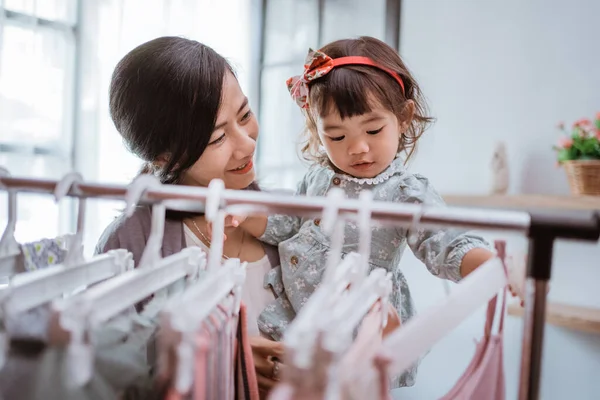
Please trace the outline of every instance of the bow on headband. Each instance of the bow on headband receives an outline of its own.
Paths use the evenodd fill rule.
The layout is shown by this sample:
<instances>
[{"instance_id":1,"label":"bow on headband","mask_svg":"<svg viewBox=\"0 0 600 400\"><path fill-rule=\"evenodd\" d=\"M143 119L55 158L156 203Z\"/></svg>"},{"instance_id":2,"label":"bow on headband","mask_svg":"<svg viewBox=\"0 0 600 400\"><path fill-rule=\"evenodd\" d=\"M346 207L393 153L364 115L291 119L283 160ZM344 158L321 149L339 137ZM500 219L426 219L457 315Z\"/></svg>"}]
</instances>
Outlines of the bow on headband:
<instances>
[{"instance_id":1,"label":"bow on headband","mask_svg":"<svg viewBox=\"0 0 600 400\"><path fill-rule=\"evenodd\" d=\"M356 56L343 57L334 59L319 51L315 51L310 49L304 65L304 71L302 75L291 77L286 82L289 92L296 103L303 109L308 108L309 82L315 80L324 76L336 67L347 65L368 65L379 69L387 73L395 79L399 84L404 93L404 85L402 80L398 74L392 70L378 64L368 57Z\"/></svg>"}]
</instances>

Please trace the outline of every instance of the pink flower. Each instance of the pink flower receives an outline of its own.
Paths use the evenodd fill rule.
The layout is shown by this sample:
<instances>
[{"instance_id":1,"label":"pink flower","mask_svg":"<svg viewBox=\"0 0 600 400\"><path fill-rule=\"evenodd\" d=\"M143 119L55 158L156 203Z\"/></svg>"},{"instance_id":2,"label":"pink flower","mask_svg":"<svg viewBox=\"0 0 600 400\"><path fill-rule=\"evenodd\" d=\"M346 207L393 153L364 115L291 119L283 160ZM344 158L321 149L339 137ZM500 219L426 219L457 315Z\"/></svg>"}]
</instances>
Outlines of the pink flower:
<instances>
[{"instance_id":1,"label":"pink flower","mask_svg":"<svg viewBox=\"0 0 600 400\"><path fill-rule=\"evenodd\" d=\"M600 128L596 128L595 130L595 134L596 138L600 141Z\"/></svg>"},{"instance_id":2,"label":"pink flower","mask_svg":"<svg viewBox=\"0 0 600 400\"><path fill-rule=\"evenodd\" d=\"M566 149L568 149L573 145L573 141L571 138L565 137L560 139L559 140L559 147Z\"/></svg>"},{"instance_id":3,"label":"pink flower","mask_svg":"<svg viewBox=\"0 0 600 400\"><path fill-rule=\"evenodd\" d=\"M596 120L600 120L600 111L596 113Z\"/></svg>"},{"instance_id":4,"label":"pink flower","mask_svg":"<svg viewBox=\"0 0 600 400\"><path fill-rule=\"evenodd\" d=\"M575 128L576 127L590 126L592 125L592 121L586 118L583 118L578 120L574 123Z\"/></svg>"}]
</instances>

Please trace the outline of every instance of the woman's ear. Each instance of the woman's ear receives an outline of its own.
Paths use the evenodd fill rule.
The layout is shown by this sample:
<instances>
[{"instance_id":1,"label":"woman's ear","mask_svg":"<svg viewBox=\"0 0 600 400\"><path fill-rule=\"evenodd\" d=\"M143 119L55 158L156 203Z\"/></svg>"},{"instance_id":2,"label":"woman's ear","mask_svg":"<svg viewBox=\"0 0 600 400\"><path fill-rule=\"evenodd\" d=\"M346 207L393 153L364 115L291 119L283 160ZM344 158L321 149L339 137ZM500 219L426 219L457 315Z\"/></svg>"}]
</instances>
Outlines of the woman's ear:
<instances>
[{"instance_id":1,"label":"woman's ear","mask_svg":"<svg viewBox=\"0 0 600 400\"><path fill-rule=\"evenodd\" d=\"M164 168L167 163L169 162L170 154L166 153L164 153L158 156L158 157L152 164L160 168Z\"/></svg>"},{"instance_id":2,"label":"woman's ear","mask_svg":"<svg viewBox=\"0 0 600 400\"><path fill-rule=\"evenodd\" d=\"M403 107L400 115L399 124L400 132L406 132L410 126L414 117L415 111L415 104L413 100L407 100Z\"/></svg>"}]
</instances>

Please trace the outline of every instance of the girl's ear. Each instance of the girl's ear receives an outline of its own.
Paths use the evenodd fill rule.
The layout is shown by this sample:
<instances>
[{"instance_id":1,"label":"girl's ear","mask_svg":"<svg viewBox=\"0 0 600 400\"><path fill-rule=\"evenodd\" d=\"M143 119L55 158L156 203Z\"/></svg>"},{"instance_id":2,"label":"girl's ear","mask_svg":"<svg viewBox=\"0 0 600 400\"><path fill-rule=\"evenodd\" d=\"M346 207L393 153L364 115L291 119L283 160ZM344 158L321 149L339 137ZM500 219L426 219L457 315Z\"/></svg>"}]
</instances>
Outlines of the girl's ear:
<instances>
[{"instance_id":1,"label":"girl's ear","mask_svg":"<svg viewBox=\"0 0 600 400\"><path fill-rule=\"evenodd\" d=\"M399 121L400 132L406 132L410 126L412 122L415 112L415 104L413 100L407 100L402 109Z\"/></svg>"}]
</instances>

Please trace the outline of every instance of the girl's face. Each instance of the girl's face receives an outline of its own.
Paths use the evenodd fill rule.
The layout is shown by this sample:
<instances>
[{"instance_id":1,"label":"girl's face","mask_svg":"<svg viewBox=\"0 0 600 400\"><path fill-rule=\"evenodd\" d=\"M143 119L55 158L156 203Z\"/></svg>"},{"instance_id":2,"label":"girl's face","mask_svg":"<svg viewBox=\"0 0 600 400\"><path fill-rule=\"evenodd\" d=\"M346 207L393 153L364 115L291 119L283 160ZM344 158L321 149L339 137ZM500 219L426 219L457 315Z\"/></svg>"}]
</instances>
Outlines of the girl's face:
<instances>
[{"instance_id":1,"label":"girl's face","mask_svg":"<svg viewBox=\"0 0 600 400\"><path fill-rule=\"evenodd\" d=\"M248 99L243 93L235 77L229 71L224 78L222 103L217 116L215 128L210 139L209 145L194 165L185 172L182 185L208 186L211 180L217 178L223 180L226 188L231 189L243 189L249 186L255 179L255 173L253 161L258 133L258 123L248 104Z\"/></svg>"},{"instance_id":2,"label":"girl's face","mask_svg":"<svg viewBox=\"0 0 600 400\"><path fill-rule=\"evenodd\" d=\"M399 149L400 139L400 132L405 129L404 124L400 124L394 113L382 107L371 107L371 112L361 115L342 119L337 111L331 112L324 116L316 116L315 120L319 138L325 149L331 163L341 171L358 178L372 178L384 171L394 160Z\"/></svg>"}]
</instances>

